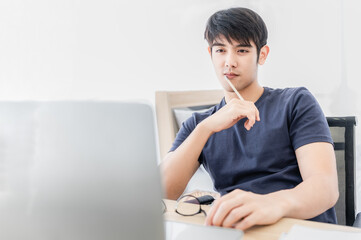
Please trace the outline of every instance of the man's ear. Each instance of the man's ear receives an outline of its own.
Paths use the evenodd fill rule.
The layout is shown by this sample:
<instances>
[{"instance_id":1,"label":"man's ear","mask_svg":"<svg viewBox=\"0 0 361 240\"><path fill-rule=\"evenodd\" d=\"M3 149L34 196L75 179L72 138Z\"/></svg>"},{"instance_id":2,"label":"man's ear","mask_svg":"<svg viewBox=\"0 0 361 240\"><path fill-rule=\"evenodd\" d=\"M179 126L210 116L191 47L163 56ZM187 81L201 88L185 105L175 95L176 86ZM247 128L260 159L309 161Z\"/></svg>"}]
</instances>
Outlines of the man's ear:
<instances>
[{"instance_id":1,"label":"man's ear","mask_svg":"<svg viewBox=\"0 0 361 240\"><path fill-rule=\"evenodd\" d=\"M270 50L268 45L263 46L260 50L258 64L262 65L264 64L266 60Z\"/></svg>"},{"instance_id":2,"label":"man's ear","mask_svg":"<svg viewBox=\"0 0 361 240\"><path fill-rule=\"evenodd\" d=\"M211 56L212 56L211 49L209 45L208 47L208 51L210 55Z\"/></svg>"}]
</instances>

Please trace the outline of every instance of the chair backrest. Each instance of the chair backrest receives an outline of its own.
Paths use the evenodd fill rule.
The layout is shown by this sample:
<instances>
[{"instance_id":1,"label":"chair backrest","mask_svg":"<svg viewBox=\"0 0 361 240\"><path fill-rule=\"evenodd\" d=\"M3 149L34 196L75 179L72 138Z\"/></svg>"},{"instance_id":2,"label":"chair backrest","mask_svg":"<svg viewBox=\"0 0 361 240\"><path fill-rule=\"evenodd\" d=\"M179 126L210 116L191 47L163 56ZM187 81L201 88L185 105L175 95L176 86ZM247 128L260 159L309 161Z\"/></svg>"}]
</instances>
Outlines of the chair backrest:
<instances>
[{"instance_id":1,"label":"chair backrest","mask_svg":"<svg viewBox=\"0 0 361 240\"><path fill-rule=\"evenodd\" d=\"M355 219L355 173L355 137L354 133L356 124L356 119L353 115L349 117L327 117L327 121L329 125L331 133L334 143L334 147L336 156L338 176L339 186L339 199L335 207L338 220L338 223L342 225L352 226Z\"/></svg>"},{"instance_id":2,"label":"chair backrest","mask_svg":"<svg viewBox=\"0 0 361 240\"><path fill-rule=\"evenodd\" d=\"M183 108L201 106L207 106L214 105L220 102L223 96L223 90L203 90L199 91L158 91L155 93L156 107L157 123L158 127L159 143L161 160L162 160L171 147L177 133L179 129L175 115L174 110Z\"/></svg>"}]
</instances>

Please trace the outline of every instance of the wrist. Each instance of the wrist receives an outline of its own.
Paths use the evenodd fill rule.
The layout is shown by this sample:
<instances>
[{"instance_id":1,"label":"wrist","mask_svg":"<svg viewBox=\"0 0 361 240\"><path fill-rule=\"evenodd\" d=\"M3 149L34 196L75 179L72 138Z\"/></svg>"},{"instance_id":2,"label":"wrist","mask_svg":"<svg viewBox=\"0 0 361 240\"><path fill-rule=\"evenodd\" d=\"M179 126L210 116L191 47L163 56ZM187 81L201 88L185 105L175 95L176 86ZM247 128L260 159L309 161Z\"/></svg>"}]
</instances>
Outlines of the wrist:
<instances>
[{"instance_id":1,"label":"wrist","mask_svg":"<svg viewBox=\"0 0 361 240\"><path fill-rule=\"evenodd\" d=\"M207 119L204 120L197 125L196 129L202 133L203 134L209 137L215 133L215 132L207 123Z\"/></svg>"},{"instance_id":2,"label":"wrist","mask_svg":"<svg viewBox=\"0 0 361 240\"><path fill-rule=\"evenodd\" d=\"M294 207L294 200L293 202L289 194L289 190L281 190L276 192L270 193L274 199L275 197L275 201L279 207L282 217L288 217L292 216L291 212Z\"/></svg>"}]
</instances>

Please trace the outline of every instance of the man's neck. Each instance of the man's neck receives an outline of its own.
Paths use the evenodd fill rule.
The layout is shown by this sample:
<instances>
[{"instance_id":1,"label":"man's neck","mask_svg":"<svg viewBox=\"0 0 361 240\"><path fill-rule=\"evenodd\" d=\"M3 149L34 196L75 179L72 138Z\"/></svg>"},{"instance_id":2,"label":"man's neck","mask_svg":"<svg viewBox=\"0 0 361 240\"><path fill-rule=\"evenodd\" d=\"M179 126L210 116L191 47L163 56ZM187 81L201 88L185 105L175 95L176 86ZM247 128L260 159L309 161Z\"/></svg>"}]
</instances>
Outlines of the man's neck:
<instances>
[{"instance_id":1,"label":"man's neck","mask_svg":"<svg viewBox=\"0 0 361 240\"><path fill-rule=\"evenodd\" d=\"M257 83L258 84L251 85L239 92L244 99L244 100L248 101L255 102L261 97L264 91L264 88ZM234 98L238 98L236 94L233 91L229 92L225 90L224 89L226 103L230 101L230 100Z\"/></svg>"}]
</instances>

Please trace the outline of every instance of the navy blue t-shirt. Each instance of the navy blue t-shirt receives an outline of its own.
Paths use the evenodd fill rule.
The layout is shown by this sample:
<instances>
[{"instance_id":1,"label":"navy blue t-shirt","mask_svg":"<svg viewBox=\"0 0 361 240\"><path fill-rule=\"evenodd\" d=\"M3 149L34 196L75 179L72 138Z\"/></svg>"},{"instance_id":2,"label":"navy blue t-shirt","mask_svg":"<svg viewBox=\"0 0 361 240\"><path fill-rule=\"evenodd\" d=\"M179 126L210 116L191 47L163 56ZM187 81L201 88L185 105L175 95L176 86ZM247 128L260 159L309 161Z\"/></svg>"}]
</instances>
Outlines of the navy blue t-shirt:
<instances>
[{"instance_id":1,"label":"navy blue t-shirt","mask_svg":"<svg viewBox=\"0 0 361 240\"><path fill-rule=\"evenodd\" d=\"M296 149L304 145L315 142L326 142L333 143L326 119L317 101L306 88L297 88L275 89L264 87L264 94L254 103L260 113L261 122L256 122L249 132L244 127L244 123L247 119L242 119L230 128L213 134L206 143L199 157L199 161L209 173L213 181L215 189L223 195L236 189L240 189L260 194L265 194L284 189L290 189L295 187L302 181L295 153ZM204 113L195 113L183 123L170 151L174 151L188 136L200 122L220 109L226 104L224 97L221 102ZM337 223L334 207L311 220L322 222Z\"/></svg>"}]
</instances>

